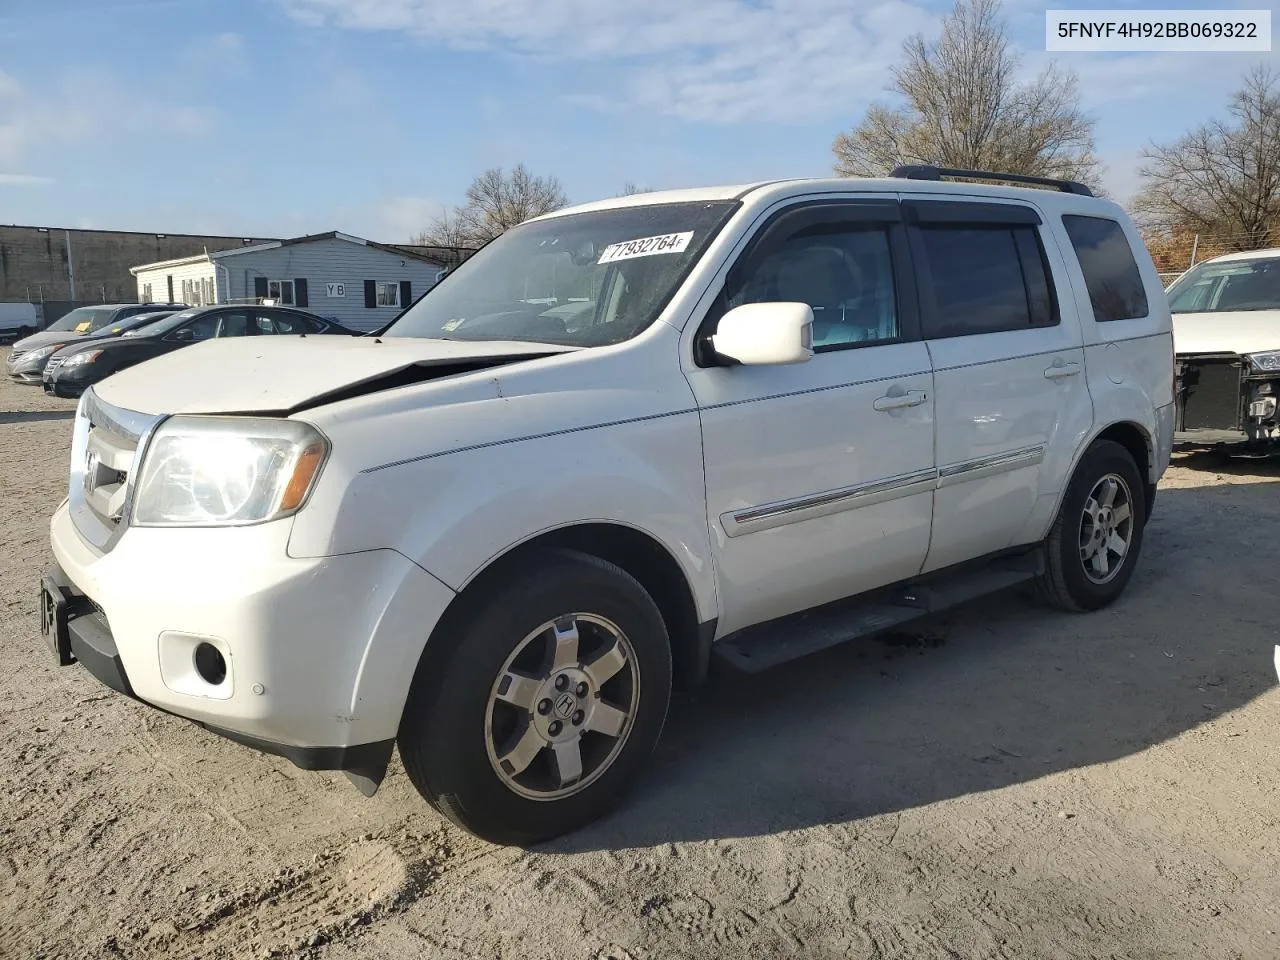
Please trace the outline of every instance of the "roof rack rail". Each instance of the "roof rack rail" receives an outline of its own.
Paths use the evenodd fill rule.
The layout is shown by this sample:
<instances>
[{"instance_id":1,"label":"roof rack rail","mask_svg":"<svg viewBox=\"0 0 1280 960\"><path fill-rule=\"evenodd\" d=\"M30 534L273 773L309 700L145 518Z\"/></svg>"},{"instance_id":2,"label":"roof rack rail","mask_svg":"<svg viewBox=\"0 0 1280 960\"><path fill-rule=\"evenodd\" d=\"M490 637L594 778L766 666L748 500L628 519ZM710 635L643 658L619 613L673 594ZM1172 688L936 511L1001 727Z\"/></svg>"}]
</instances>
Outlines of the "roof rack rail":
<instances>
[{"instance_id":1,"label":"roof rack rail","mask_svg":"<svg viewBox=\"0 0 1280 960\"><path fill-rule=\"evenodd\" d=\"M940 181L945 177L957 177L974 179L997 180L1018 183L1028 183L1054 187L1061 192L1090 197L1094 196L1089 187L1077 181L989 171L946 168L927 165L904 165L895 167L889 177L904 179Z\"/></svg>"}]
</instances>

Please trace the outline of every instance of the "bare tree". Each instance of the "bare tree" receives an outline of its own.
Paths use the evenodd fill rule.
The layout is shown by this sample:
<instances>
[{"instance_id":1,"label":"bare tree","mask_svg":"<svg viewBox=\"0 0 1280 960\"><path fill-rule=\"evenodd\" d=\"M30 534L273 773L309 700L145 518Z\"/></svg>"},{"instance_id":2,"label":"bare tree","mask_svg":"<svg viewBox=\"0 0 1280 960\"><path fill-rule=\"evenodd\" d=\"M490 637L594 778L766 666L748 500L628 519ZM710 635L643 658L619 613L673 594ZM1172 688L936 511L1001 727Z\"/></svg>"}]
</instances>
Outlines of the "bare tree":
<instances>
[{"instance_id":1,"label":"bare tree","mask_svg":"<svg viewBox=\"0 0 1280 960\"><path fill-rule=\"evenodd\" d=\"M632 181L626 181L621 192L616 196L627 196L646 193L653 192L653 188L639 185Z\"/></svg>"},{"instance_id":2,"label":"bare tree","mask_svg":"<svg viewBox=\"0 0 1280 960\"><path fill-rule=\"evenodd\" d=\"M448 248L465 248L473 246L472 239L463 226L456 209L452 210L445 208L431 223L425 230L412 239L418 245Z\"/></svg>"},{"instance_id":3,"label":"bare tree","mask_svg":"<svg viewBox=\"0 0 1280 960\"><path fill-rule=\"evenodd\" d=\"M437 217L419 237L418 242L429 245L478 247L523 221L564 207L568 203L560 183L555 177L536 177L520 163L507 174L500 168L491 168L473 180L466 192L466 203Z\"/></svg>"},{"instance_id":4,"label":"bare tree","mask_svg":"<svg viewBox=\"0 0 1280 960\"><path fill-rule=\"evenodd\" d=\"M1018 60L1006 36L999 0L957 0L936 43L928 43L918 34L904 42L904 62L894 69L892 90L905 101L899 107L873 103L858 126L836 137L833 146L838 176L883 176L899 164L921 164L1067 178L1096 183L1101 172L1094 152L1093 119L1081 111L1075 73L1051 65L1028 84L1016 80Z\"/></svg>"},{"instance_id":5,"label":"bare tree","mask_svg":"<svg viewBox=\"0 0 1280 960\"><path fill-rule=\"evenodd\" d=\"M1280 75L1260 66L1247 75L1241 89L1234 92L1226 120L1212 120L1169 145L1153 145L1144 151L1145 162L1140 171L1146 183L1132 204L1136 217L1150 229L1171 232L1179 229L1212 235L1230 249L1247 250L1274 245L1280 234Z\"/></svg>"}]
</instances>

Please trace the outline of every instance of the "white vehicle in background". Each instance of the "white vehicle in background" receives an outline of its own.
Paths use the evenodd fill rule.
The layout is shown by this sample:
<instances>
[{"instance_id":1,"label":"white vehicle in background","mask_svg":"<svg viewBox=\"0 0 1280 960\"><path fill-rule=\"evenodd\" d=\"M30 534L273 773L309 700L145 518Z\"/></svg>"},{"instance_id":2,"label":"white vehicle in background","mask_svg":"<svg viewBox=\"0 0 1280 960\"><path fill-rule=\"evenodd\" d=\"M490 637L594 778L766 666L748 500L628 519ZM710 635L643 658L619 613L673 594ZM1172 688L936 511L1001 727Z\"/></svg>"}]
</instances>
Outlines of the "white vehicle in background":
<instances>
[{"instance_id":1,"label":"white vehicle in background","mask_svg":"<svg viewBox=\"0 0 1280 960\"><path fill-rule=\"evenodd\" d=\"M211 340L119 372L87 390L75 416L69 494L50 524L55 566L40 585L44 631L60 663L79 662L111 688L309 769L342 769L368 794L378 787L397 743L408 775L425 798L460 825L496 842L528 843L574 829L607 810L635 778L659 739L673 682L696 687L713 658L754 671L1020 583L1065 610L1093 610L1116 600L1132 575L1173 436L1173 355L1169 313L1157 273L1125 212L1070 181L1032 181L1046 190L944 181L945 176L1019 179L912 166L887 179L791 181L635 195L562 210L512 229L470 258L377 336Z\"/></svg>"},{"instance_id":2,"label":"white vehicle in background","mask_svg":"<svg viewBox=\"0 0 1280 960\"><path fill-rule=\"evenodd\" d=\"M1280 420L1277 416L1277 401L1280 396L1280 248L1221 256L1201 263L1181 276L1168 290L1178 367L1176 440L1197 443L1243 443L1269 451L1280 437Z\"/></svg>"},{"instance_id":3,"label":"white vehicle in background","mask_svg":"<svg viewBox=\"0 0 1280 960\"><path fill-rule=\"evenodd\" d=\"M40 315L38 305L26 302L0 302L0 343L8 343L31 335L38 328Z\"/></svg>"}]
</instances>

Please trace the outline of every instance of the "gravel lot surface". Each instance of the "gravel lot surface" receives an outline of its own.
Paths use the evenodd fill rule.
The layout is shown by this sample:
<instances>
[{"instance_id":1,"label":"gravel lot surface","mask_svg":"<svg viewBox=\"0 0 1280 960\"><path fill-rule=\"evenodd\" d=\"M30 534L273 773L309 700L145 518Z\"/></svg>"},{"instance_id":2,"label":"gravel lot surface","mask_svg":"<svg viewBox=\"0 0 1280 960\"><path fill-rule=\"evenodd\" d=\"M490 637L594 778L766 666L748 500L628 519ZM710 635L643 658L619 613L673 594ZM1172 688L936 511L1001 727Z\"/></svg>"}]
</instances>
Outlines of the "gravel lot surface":
<instances>
[{"instance_id":1,"label":"gravel lot surface","mask_svg":"<svg viewBox=\"0 0 1280 960\"><path fill-rule=\"evenodd\" d=\"M340 775L305 773L106 690L79 667L57 669L38 635L36 578L49 559L46 520L65 492L72 403L0 382L0 650L0 957L582 958L586 960L735 956L1007 958L1280 956L1280 810L1275 759L1280 736L1280 698L1271 661L1280 613L1275 566L1280 533L1280 467L1182 455L1164 481L1138 573L1121 603L1102 613L1075 617L1044 611L1015 595L980 602L919 632L837 649L759 677L720 675L698 696L677 701L648 780L616 815L570 838L533 851L490 847L445 824L414 794L397 760L379 794L366 801Z\"/></svg>"}]
</instances>

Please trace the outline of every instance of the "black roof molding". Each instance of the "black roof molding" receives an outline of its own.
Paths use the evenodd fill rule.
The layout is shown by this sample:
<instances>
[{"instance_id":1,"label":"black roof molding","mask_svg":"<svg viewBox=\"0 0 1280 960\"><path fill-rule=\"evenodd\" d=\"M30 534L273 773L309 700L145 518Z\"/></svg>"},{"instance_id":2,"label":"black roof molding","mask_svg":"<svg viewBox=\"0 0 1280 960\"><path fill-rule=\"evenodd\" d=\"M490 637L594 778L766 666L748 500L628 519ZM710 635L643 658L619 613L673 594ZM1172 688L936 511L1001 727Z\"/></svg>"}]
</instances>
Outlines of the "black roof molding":
<instances>
[{"instance_id":1,"label":"black roof molding","mask_svg":"<svg viewBox=\"0 0 1280 960\"><path fill-rule=\"evenodd\" d=\"M890 173L890 177L904 179L938 181L948 178L978 179L1033 184L1052 187L1061 192L1092 198L1093 194L1089 187L1077 181L989 171L948 168L926 165L903 165L897 167Z\"/></svg>"}]
</instances>

